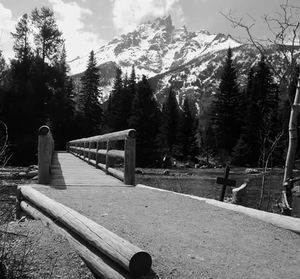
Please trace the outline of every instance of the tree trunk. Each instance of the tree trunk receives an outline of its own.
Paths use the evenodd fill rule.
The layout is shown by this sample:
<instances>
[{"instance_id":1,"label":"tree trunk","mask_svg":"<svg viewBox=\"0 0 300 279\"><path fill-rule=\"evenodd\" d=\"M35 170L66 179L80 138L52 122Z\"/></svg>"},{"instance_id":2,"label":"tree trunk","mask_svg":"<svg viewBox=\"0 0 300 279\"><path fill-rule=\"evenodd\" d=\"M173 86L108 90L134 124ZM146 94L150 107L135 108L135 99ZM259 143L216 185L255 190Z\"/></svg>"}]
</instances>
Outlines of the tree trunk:
<instances>
[{"instance_id":1,"label":"tree trunk","mask_svg":"<svg viewBox=\"0 0 300 279\"><path fill-rule=\"evenodd\" d=\"M291 108L290 118L289 123L289 143L287 155L286 160L284 176L283 182L282 201L282 214L287 215L291 215L292 211L291 204L292 206L292 194L293 182L292 180L293 176L293 172L294 162L297 146L298 136L297 131L298 121L298 117L300 106L300 77L299 75L296 93L294 98L294 102Z\"/></svg>"}]
</instances>

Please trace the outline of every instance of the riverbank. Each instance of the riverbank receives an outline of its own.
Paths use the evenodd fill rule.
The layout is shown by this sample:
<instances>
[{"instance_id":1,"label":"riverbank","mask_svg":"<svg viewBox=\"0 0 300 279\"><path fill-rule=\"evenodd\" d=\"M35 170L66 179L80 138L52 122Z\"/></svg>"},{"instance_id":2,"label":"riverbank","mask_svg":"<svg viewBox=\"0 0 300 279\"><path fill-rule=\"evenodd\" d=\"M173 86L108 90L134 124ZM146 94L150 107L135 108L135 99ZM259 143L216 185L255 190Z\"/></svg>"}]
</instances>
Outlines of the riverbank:
<instances>
[{"instance_id":1,"label":"riverbank","mask_svg":"<svg viewBox=\"0 0 300 279\"><path fill-rule=\"evenodd\" d=\"M216 177L224 177L224 169L193 169L189 168L183 169L177 169L139 169L136 179L138 183L161 189L207 198L219 200L222 187L216 183ZM263 172L247 173L245 168L233 168L230 172L229 178L235 180L238 188L246 179L249 180L247 191L248 201L246 206L252 208L280 214L281 193L282 189L283 169L275 169L268 171L265 175L264 193L260 208L258 206L261 193ZM293 207L294 207L293 216L300 218L300 198L299 193L293 197L295 197ZM230 201L232 193L232 188L226 187L225 200ZM295 176L300 176L300 172L295 170Z\"/></svg>"}]
</instances>

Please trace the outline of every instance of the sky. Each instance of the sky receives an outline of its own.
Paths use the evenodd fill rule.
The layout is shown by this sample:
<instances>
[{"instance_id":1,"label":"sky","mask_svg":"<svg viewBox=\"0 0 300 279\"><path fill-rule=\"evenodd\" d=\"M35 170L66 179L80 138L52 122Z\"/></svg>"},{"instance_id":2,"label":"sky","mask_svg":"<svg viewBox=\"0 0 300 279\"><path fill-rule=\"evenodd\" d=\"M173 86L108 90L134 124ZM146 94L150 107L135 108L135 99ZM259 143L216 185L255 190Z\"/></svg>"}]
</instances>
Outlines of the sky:
<instances>
[{"instance_id":1,"label":"sky","mask_svg":"<svg viewBox=\"0 0 300 279\"><path fill-rule=\"evenodd\" d=\"M102 45L119 35L133 30L139 24L149 20L167 15L172 15L173 24L177 27L186 26L189 31L196 31L204 29L212 33L219 33L230 34L235 38L241 40L247 37L245 31L239 28L234 28L230 22L221 13L227 14L231 13L235 18L242 18L248 24L256 23L251 29L256 38L266 38L271 35L263 20L266 15L275 16L280 10L280 5L287 0L0 0L0 48L7 59L15 56L12 49L13 43L10 33L14 31L18 19L25 13L30 14L35 7L39 8L45 6L52 8L55 14L59 28L64 34L68 60L87 54L92 50L96 50ZM289 0L289 5L300 6L300 0ZM300 8L298 17L300 19Z\"/></svg>"}]
</instances>

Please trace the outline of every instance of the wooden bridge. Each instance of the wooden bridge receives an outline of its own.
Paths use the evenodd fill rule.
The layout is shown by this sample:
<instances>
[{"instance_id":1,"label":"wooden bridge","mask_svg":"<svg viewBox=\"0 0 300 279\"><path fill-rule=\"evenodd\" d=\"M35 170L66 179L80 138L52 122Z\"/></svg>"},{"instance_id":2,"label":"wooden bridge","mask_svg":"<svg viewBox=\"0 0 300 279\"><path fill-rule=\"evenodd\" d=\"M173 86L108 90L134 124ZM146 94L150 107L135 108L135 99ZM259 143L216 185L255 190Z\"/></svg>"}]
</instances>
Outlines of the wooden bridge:
<instances>
[{"instance_id":1,"label":"wooden bridge","mask_svg":"<svg viewBox=\"0 0 300 279\"><path fill-rule=\"evenodd\" d=\"M135 184L135 130L130 130L82 139L69 142L67 146L67 152L56 152L49 127L42 126L39 135L39 185L19 186L19 211L25 212L66 237L97 277L102 278L277 278L299 278L300 240L298 235L272 225L280 226L300 233L300 219L259 211L203 198L169 192ZM280 243L274 243L274 237L280 239ZM264 223L251 216L268 222ZM285 272L280 268L284 266Z\"/></svg>"},{"instance_id":2,"label":"wooden bridge","mask_svg":"<svg viewBox=\"0 0 300 279\"><path fill-rule=\"evenodd\" d=\"M74 140L67 143L67 152L55 152L53 147L54 143L51 132L48 127L44 126L40 128L38 153L39 159L39 176L38 180L39 184L49 184L53 186L58 187L77 185L119 185L123 184L135 186L135 130L131 129L123 131L92 137ZM87 168L84 161L93 166L97 169ZM122 170L115 168L116 163L123 168ZM76 159L76 157L82 159L83 161Z\"/></svg>"}]
</instances>

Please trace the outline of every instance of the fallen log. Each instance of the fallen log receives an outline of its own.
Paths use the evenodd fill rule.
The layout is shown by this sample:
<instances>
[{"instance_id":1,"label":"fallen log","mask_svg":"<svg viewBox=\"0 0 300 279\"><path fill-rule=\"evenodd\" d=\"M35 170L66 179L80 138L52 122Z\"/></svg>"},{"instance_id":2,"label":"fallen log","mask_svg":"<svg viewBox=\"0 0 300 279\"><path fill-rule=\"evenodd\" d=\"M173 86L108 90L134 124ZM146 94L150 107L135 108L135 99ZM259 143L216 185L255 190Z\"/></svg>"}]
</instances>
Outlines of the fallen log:
<instances>
[{"instance_id":1,"label":"fallen log","mask_svg":"<svg viewBox=\"0 0 300 279\"><path fill-rule=\"evenodd\" d=\"M41 210L77 234L94 247L124 268L135 276L141 276L147 274L151 268L152 260L149 254L113 233L106 229L100 225L75 211L51 199L29 186L18 187L23 198L28 201Z\"/></svg>"},{"instance_id":2,"label":"fallen log","mask_svg":"<svg viewBox=\"0 0 300 279\"><path fill-rule=\"evenodd\" d=\"M28 202L22 201L20 205L21 209L35 219L39 220L46 226L50 228L65 237L66 237L70 244L78 253L87 265L95 274L101 278L114 279L121 279L130 278L128 274L127 275L119 269L108 264L103 258L92 251L86 247L86 246L60 226L57 224L50 218L42 213L34 206Z\"/></svg>"}]
</instances>

